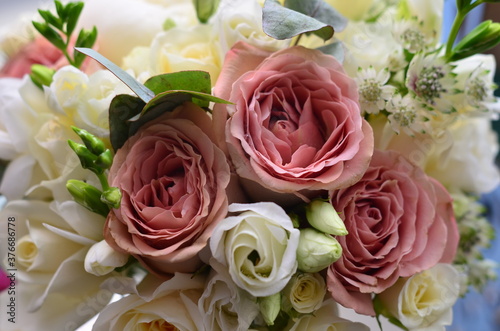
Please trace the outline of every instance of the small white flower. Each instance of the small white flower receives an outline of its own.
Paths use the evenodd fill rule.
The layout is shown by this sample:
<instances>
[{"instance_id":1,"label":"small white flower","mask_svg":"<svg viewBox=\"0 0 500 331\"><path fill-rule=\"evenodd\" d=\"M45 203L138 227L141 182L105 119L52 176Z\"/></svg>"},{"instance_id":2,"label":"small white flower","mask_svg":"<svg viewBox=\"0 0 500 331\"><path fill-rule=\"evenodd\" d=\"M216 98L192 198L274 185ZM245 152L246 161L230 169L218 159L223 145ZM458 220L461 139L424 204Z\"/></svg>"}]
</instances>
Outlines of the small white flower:
<instances>
[{"instance_id":1,"label":"small white flower","mask_svg":"<svg viewBox=\"0 0 500 331\"><path fill-rule=\"evenodd\" d=\"M465 89L464 92L466 99L470 105L480 111L488 112L488 103L496 103L496 99L493 95L493 92L496 86L490 79L490 71L478 66L478 68L472 72L470 76L466 81Z\"/></svg>"},{"instance_id":2,"label":"small white flower","mask_svg":"<svg viewBox=\"0 0 500 331\"><path fill-rule=\"evenodd\" d=\"M400 94L396 94L387 105L387 111L390 113L388 117L390 123L394 131L399 134L401 129L402 130L411 137L417 132L422 132L426 130L424 124L425 119L419 110L414 100L411 96L407 95L403 98Z\"/></svg>"},{"instance_id":3,"label":"small white flower","mask_svg":"<svg viewBox=\"0 0 500 331\"><path fill-rule=\"evenodd\" d=\"M390 73L387 68L383 69L378 72L371 66L366 69L359 68L357 78L355 78L359 89L359 100L362 111L372 114L376 114L386 106L386 100L389 100L395 91L395 87L386 84L390 77Z\"/></svg>"},{"instance_id":4,"label":"small white flower","mask_svg":"<svg viewBox=\"0 0 500 331\"><path fill-rule=\"evenodd\" d=\"M449 97L453 94L454 88L455 80L451 72L452 68L449 64L445 63L444 60L433 55L425 56L419 54L414 57L409 66L407 77L406 85L426 106L444 113L451 113L454 109Z\"/></svg>"}]
</instances>

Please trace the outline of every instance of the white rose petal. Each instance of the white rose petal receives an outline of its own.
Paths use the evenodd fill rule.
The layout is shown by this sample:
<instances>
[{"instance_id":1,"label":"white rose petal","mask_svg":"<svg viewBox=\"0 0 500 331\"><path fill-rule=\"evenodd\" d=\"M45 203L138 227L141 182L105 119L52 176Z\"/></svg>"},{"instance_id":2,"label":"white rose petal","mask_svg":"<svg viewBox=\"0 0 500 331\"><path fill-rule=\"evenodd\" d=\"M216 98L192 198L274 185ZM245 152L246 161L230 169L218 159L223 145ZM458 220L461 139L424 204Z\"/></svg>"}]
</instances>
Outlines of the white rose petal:
<instances>
[{"instance_id":1,"label":"white rose petal","mask_svg":"<svg viewBox=\"0 0 500 331\"><path fill-rule=\"evenodd\" d=\"M229 206L229 212L239 213L239 215L229 217L219 223L213 232L210 243L210 248L215 259L228 267L232 279L238 286L256 297L269 296L282 290L296 270L297 266L296 255L300 232L294 228L290 218L281 207L273 203L263 203L249 204L233 204Z\"/></svg>"}]
</instances>

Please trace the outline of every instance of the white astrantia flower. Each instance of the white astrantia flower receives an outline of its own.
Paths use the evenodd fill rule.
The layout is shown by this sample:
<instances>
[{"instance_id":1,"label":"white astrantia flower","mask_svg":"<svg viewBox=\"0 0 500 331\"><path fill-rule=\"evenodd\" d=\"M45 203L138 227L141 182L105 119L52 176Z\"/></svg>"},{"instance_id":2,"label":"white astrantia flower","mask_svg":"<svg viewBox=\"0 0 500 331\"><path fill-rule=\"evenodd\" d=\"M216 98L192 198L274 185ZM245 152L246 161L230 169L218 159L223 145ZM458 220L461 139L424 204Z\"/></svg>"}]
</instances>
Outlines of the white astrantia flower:
<instances>
[{"instance_id":1,"label":"white astrantia flower","mask_svg":"<svg viewBox=\"0 0 500 331\"><path fill-rule=\"evenodd\" d=\"M435 42L435 34L431 36L426 35L422 30L423 22L417 22L414 20L402 20L394 23L393 28L393 34L396 40L401 44L404 49L413 54L426 50L429 46Z\"/></svg>"},{"instance_id":2,"label":"white astrantia flower","mask_svg":"<svg viewBox=\"0 0 500 331\"><path fill-rule=\"evenodd\" d=\"M385 307L395 317L410 331L425 330L445 330L445 325L451 324L452 320L452 308L458 298L460 291L460 276L457 270L451 264L438 264L433 267L409 278L402 278L391 287L378 295Z\"/></svg>"},{"instance_id":3,"label":"white astrantia flower","mask_svg":"<svg viewBox=\"0 0 500 331\"><path fill-rule=\"evenodd\" d=\"M394 86L386 85L390 77L390 71L386 68L377 72L371 65L367 69L359 68L357 76L355 79L358 85L360 106L363 112L371 114L376 114L386 106L386 101L390 99L396 90Z\"/></svg>"},{"instance_id":4,"label":"white astrantia flower","mask_svg":"<svg viewBox=\"0 0 500 331\"><path fill-rule=\"evenodd\" d=\"M420 53L411 60L409 67L406 81L406 85L416 96L421 102L431 109L445 113L449 113L454 110L454 106L450 100L450 96L454 93L455 80L451 65L447 64L443 59L433 55L426 56Z\"/></svg>"},{"instance_id":5,"label":"white astrantia flower","mask_svg":"<svg viewBox=\"0 0 500 331\"><path fill-rule=\"evenodd\" d=\"M399 94L396 94L387 105L386 109L389 113L388 118L392 128L398 135L402 129L407 135L412 136L416 133L425 131L426 128L424 124L425 118L422 113L421 107L416 103L414 98L408 95L403 97Z\"/></svg>"},{"instance_id":6,"label":"white astrantia flower","mask_svg":"<svg viewBox=\"0 0 500 331\"><path fill-rule=\"evenodd\" d=\"M227 267L233 281L240 287L256 297L264 297L277 293L283 289L297 269L297 262L296 253L299 241L300 231L294 228L292 221L282 208L274 203L262 202L250 204L233 204L228 207L228 211L237 215L230 216L218 223L213 231L210 242L210 249L214 258L220 263Z\"/></svg>"}]
</instances>

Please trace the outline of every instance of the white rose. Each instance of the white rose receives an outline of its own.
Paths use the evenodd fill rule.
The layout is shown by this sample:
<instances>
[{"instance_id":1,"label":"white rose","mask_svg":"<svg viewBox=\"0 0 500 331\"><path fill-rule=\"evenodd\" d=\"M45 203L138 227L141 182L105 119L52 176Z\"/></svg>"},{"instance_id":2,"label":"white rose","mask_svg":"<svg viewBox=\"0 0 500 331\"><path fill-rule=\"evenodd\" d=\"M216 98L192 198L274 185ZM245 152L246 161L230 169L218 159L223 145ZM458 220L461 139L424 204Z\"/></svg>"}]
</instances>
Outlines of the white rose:
<instances>
[{"instance_id":1,"label":"white rose","mask_svg":"<svg viewBox=\"0 0 500 331\"><path fill-rule=\"evenodd\" d=\"M159 279L147 278L141 284L142 291L135 289L133 293L107 306L100 314L93 327L93 331L121 331L144 330L179 330L183 331L200 330L205 330L202 317L197 308L197 303L203 291L204 279L199 276L194 277L190 274L176 273L172 278L162 283Z\"/></svg>"},{"instance_id":2,"label":"white rose","mask_svg":"<svg viewBox=\"0 0 500 331\"><path fill-rule=\"evenodd\" d=\"M288 46L290 42L285 40L277 40L264 33L262 27L262 8L256 0L227 0L221 2L217 12L212 19L216 33L219 37L218 43L220 44L223 58L236 42L241 41L260 48L271 51L282 49Z\"/></svg>"},{"instance_id":3,"label":"white rose","mask_svg":"<svg viewBox=\"0 0 500 331\"><path fill-rule=\"evenodd\" d=\"M284 305L285 311L290 307L299 313L307 314L315 311L320 308L323 302L323 299L326 293L326 288L325 281L322 276L317 273L299 273L294 275L283 291L283 297L285 301Z\"/></svg>"},{"instance_id":4,"label":"white rose","mask_svg":"<svg viewBox=\"0 0 500 331\"><path fill-rule=\"evenodd\" d=\"M211 77L212 83L215 83L221 68L222 58L218 43L214 41L213 29L211 25L205 24L186 29L185 27L175 27L159 34L155 37L151 45L150 61L151 67L151 74L156 75L187 70L200 70L208 72Z\"/></svg>"},{"instance_id":5,"label":"white rose","mask_svg":"<svg viewBox=\"0 0 500 331\"><path fill-rule=\"evenodd\" d=\"M106 275L115 270L115 268L120 267L126 264L129 256L130 255L119 252L115 250L104 240L103 240L91 246L85 257L84 266L86 271L94 275L99 276Z\"/></svg>"},{"instance_id":6,"label":"white rose","mask_svg":"<svg viewBox=\"0 0 500 331\"><path fill-rule=\"evenodd\" d=\"M478 193L478 194L490 192L500 183L500 175L498 169L495 164L495 158L498 152L498 146L496 135L492 129L490 120L487 118L467 118L456 122L449 127L449 134L443 135L443 139L447 139L441 144L436 144L431 153L427 156L424 168L425 172L440 181L450 192L457 192L461 191Z\"/></svg>"},{"instance_id":7,"label":"white rose","mask_svg":"<svg viewBox=\"0 0 500 331\"><path fill-rule=\"evenodd\" d=\"M288 282L297 269L296 252L299 240L299 230L294 228L290 218L281 207L273 203L262 202L251 204L231 204L227 210L238 215L228 217L217 225L212 234L210 242L210 249L215 259L229 268L229 272L234 282L240 287L256 297L270 296L282 290Z\"/></svg>"},{"instance_id":8,"label":"white rose","mask_svg":"<svg viewBox=\"0 0 500 331\"><path fill-rule=\"evenodd\" d=\"M313 314L304 315L295 321L292 319L290 320L286 330L291 331L325 331L332 330L355 331L369 331L369 328L365 325L361 323L348 320L338 317L338 311L337 304L332 298L324 301L320 309L316 310Z\"/></svg>"},{"instance_id":9,"label":"white rose","mask_svg":"<svg viewBox=\"0 0 500 331\"><path fill-rule=\"evenodd\" d=\"M445 330L445 325L450 325L452 320L452 307L458 298L460 290L460 275L454 267L448 264L438 264L432 268L406 279L400 279L396 284L379 295L386 308L409 330Z\"/></svg>"},{"instance_id":10,"label":"white rose","mask_svg":"<svg viewBox=\"0 0 500 331\"><path fill-rule=\"evenodd\" d=\"M26 313L23 324L32 325L30 329L63 330L70 321L75 328L93 316L109 302L112 293L100 291L101 278L86 273L83 268L84 257L88 249L98 238L102 239L102 234L85 229L98 222L102 225L104 218L81 208L72 211L69 219L64 219L54 203L30 200L16 200L8 203L0 213L1 228L7 229L7 221L15 219L16 241L15 248L16 260L15 264L19 295L19 305ZM2 245L1 250L2 261L8 268L12 268L6 245ZM1 242L7 242L7 233L3 231ZM92 308L87 306L88 300L93 300ZM69 201L66 203L75 206L75 202ZM70 206L63 206L59 209L66 209ZM58 316L55 318L47 318L47 316ZM87 238L87 234L94 235Z\"/></svg>"},{"instance_id":11,"label":"white rose","mask_svg":"<svg viewBox=\"0 0 500 331\"><path fill-rule=\"evenodd\" d=\"M203 317L204 324L208 330L216 331L221 330L229 330L246 331L260 311L255 299L247 293L236 286L230 276L226 266L220 264L212 258L210 262L212 269L206 284L204 292L199 300L198 305L200 312Z\"/></svg>"},{"instance_id":12,"label":"white rose","mask_svg":"<svg viewBox=\"0 0 500 331\"><path fill-rule=\"evenodd\" d=\"M100 53L118 65L122 65L122 60L135 46L148 46L156 35L162 31L165 21L170 20L180 27L192 26L198 22L192 1L164 1L155 3L144 0L86 0L84 9L80 18L81 25L87 28L98 26L98 48Z\"/></svg>"}]
</instances>

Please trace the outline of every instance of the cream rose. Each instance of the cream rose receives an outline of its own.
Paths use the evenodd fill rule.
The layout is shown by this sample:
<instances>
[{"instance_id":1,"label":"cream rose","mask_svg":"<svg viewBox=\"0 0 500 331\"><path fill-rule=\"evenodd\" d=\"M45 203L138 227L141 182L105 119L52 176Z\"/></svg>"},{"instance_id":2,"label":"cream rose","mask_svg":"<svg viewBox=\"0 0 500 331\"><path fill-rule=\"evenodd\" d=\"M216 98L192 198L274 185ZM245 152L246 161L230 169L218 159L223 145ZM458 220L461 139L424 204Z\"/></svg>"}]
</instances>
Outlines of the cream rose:
<instances>
[{"instance_id":1,"label":"cream rose","mask_svg":"<svg viewBox=\"0 0 500 331\"><path fill-rule=\"evenodd\" d=\"M246 331L260 311L257 304L257 300L246 292L237 287L231 278L226 266L222 265L213 259L211 259L210 264L212 270L205 285L205 289L198 303L198 307L203 318L204 325L211 331L228 330Z\"/></svg>"},{"instance_id":2,"label":"cream rose","mask_svg":"<svg viewBox=\"0 0 500 331\"><path fill-rule=\"evenodd\" d=\"M178 330L182 331L205 330L202 316L196 307L203 291L204 281L202 277L189 274L176 273L171 279L163 282L155 278L147 278L140 291L136 289L130 294L104 308L93 326L93 331L122 331L145 330Z\"/></svg>"},{"instance_id":3,"label":"cream rose","mask_svg":"<svg viewBox=\"0 0 500 331\"><path fill-rule=\"evenodd\" d=\"M299 239L299 230L295 229L290 218L281 207L273 203L262 202L251 204L233 204L229 206L228 211L235 214L220 222L214 230L210 242L210 249L215 259L228 268L232 279L238 286L256 297L262 297L274 294L283 289L297 269L296 253Z\"/></svg>"},{"instance_id":4,"label":"cream rose","mask_svg":"<svg viewBox=\"0 0 500 331\"><path fill-rule=\"evenodd\" d=\"M450 325L452 321L452 307L458 298L460 290L460 276L456 269L450 264L437 264L436 266L406 279L402 278L392 287L378 295L391 314L395 316L404 326L410 330L445 330L445 325Z\"/></svg>"},{"instance_id":5,"label":"cream rose","mask_svg":"<svg viewBox=\"0 0 500 331\"><path fill-rule=\"evenodd\" d=\"M285 311L290 308L293 308L296 312L304 314L312 313L321 307L326 291L326 285L325 281L321 275L317 273L298 273L292 277L292 278L283 291L283 298L284 302L283 307Z\"/></svg>"}]
</instances>

